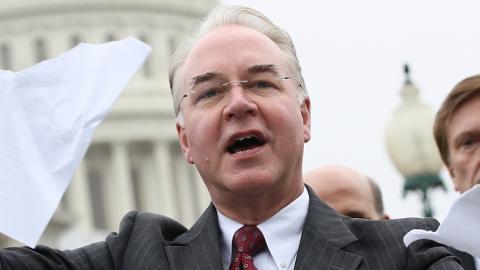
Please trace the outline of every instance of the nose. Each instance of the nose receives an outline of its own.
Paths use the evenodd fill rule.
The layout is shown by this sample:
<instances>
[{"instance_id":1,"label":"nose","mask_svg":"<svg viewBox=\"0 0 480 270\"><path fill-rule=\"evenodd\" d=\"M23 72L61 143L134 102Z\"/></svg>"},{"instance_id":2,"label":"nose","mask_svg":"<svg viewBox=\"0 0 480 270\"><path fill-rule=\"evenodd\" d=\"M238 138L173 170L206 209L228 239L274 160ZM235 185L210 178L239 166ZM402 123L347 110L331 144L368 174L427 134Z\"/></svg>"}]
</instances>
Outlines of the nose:
<instances>
[{"instance_id":1,"label":"nose","mask_svg":"<svg viewBox=\"0 0 480 270\"><path fill-rule=\"evenodd\" d=\"M223 113L224 118L228 120L235 118L241 118L249 115L254 117L258 112L258 108L256 103L250 97L245 89L243 89L242 85L232 85L232 87L229 91L229 97L227 103L224 108Z\"/></svg>"}]
</instances>

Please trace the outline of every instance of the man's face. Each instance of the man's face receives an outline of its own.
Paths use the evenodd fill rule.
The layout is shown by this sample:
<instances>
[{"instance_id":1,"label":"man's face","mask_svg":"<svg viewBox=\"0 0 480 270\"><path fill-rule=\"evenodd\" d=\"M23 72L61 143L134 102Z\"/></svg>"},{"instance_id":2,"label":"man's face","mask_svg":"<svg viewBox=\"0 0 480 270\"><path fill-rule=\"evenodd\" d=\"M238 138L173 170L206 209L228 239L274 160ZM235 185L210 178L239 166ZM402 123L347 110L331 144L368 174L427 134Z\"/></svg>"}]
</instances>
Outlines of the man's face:
<instances>
[{"instance_id":1,"label":"man's face","mask_svg":"<svg viewBox=\"0 0 480 270\"><path fill-rule=\"evenodd\" d=\"M359 218L363 218L371 220L379 220L384 218L377 213L374 207L373 195L371 193L369 189L357 189L352 186L338 187L340 186L333 186L322 191L318 196L327 204L338 212L349 217Z\"/></svg>"},{"instance_id":2,"label":"man's face","mask_svg":"<svg viewBox=\"0 0 480 270\"><path fill-rule=\"evenodd\" d=\"M376 211L373 193L366 177L355 172L341 168L333 167L325 167L313 171L305 175L305 181L314 191L319 198L328 205L339 213L351 217L375 220L385 219L389 217L380 214Z\"/></svg>"},{"instance_id":3,"label":"man's face","mask_svg":"<svg viewBox=\"0 0 480 270\"><path fill-rule=\"evenodd\" d=\"M210 192L213 202L217 204L229 203L239 198L259 196L266 194L288 196L284 193L298 192L302 185L301 168L304 142L308 141L310 137L309 127L310 123L309 100L302 104L298 103L298 83L293 80L278 81L278 89L267 95L254 95L247 92L241 83L233 83L227 96L220 102L203 102L211 96L209 91L203 96L189 95L182 101L181 108L184 115L184 127L177 125L180 143L186 159L196 166ZM258 32L242 26L230 25L219 27L211 31L198 42L185 61L183 71L185 91L201 88L206 85L247 80L252 81L259 77L275 75L292 76L285 65L284 54L269 38Z\"/></svg>"},{"instance_id":4,"label":"man's face","mask_svg":"<svg viewBox=\"0 0 480 270\"><path fill-rule=\"evenodd\" d=\"M447 128L448 147L449 151L450 164L448 167L451 177L452 176L456 190L462 193L473 187L475 185L480 183L480 96L477 96L461 105L453 115Z\"/></svg>"}]
</instances>

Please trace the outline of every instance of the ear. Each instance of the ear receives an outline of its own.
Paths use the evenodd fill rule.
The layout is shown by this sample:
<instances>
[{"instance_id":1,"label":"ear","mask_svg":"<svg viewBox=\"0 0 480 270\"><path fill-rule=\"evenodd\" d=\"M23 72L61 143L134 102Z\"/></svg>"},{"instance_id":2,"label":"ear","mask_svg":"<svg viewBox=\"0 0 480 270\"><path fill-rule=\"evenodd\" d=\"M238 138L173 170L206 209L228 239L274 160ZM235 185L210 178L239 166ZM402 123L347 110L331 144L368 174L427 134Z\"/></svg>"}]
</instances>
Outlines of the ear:
<instances>
[{"instance_id":1,"label":"ear","mask_svg":"<svg viewBox=\"0 0 480 270\"><path fill-rule=\"evenodd\" d=\"M306 97L303 103L300 108L303 121L304 137L304 141L305 143L309 141L311 137L311 132L310 134L311 127L310 108L310 101L309 97Z\"/></svg>"},{"instance_id":2,"label":"ear","mask_svg":"<svg viewBox=\"0 0 480 270\"><path fill-rule=\"evenodd\" d=\"M455 175L454 170L452 166L450 165L448 165L447 168L449 173L452 179L453 177L454 179Z\"/></svg>"},{"instance_id":3,"label":"ear","mask_svg":"<svg viewBox=\"0 0 480 270\"><path fill-rule=\"evenodd\" d=\"M190 150L189 148L188 141L185 128L183 127L178 123L176 123L176 126L177 134L181 148L183 154L186 161L190 163L190 164L194 164L193 159L193 158L190 154Z\"/></svg>"},{"instance_id":4,"label":"ear","mask_svg":"<svg viewBox=\"0 0 480 270\"><path fill-rule=\"evenodd\" d=\"M448 165L447 168L450 175L452 179L454 186L455 190L458 191L459 191L459 188L457 184L457 181L455 181L455 172L452 166L450 165Z\"/></svg>"}]
</instances>

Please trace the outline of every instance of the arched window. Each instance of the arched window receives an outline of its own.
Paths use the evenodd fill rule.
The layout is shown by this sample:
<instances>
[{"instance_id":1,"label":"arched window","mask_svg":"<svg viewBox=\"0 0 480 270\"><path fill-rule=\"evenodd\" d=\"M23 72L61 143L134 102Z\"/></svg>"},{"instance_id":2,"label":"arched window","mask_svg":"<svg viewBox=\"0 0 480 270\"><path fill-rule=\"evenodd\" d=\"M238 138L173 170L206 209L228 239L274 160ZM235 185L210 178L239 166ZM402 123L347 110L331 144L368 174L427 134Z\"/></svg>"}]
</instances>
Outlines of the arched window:
<instances>
[{"instance_id":1,"label":"arched window","mask_svg":"<svg viewBox=\"0 0 480 270\"><path fill-rule=\"evenodd\" d=\"M100 171L96 168L89 168L88 175L88 183L91 201L91 207L93 214L94 227L98 229L107 229L105 203L104 198L105 186L105 182Z\"/></svg>"},{"instance_id":2,"label":"arched window","mask_svg":"<svg viewBox=\"0 0 480 270\"><path fill-rule=\"evenodd\" d=\"M168 43L169 53L171 55L173 55L178 45L177 42L176 38L172 36L171 35L168 39Z\"/></svg>"},{"instance_id":3,"label":"arched window","mask_svg":"<svg viewBox=\"0 0 480 270\"><path fill-rule=\"evenodd\" d=\"M151 78L152 76L152 65L151 60L152 54L150 54L144 63L142 67L142 71L145 78ZM140 40L148 44L148 39L146 35L145 34L141 34L139 37Z\"/></svg>"},{"instance_id":4,"label":"arched window","mask_svg":"<svg viewBox=\"0 0 480 270\"><path fill-rule=\"evenodd\" d=\"M93 224L95 228L103 230L108 228L108 219L107 215L108 203L106 200L108 184L107 179L106 162L110 154L110 149L108 144L101 144L97 143L90 146L85 156L85 161L87 177L88 192L90 199L90 207L92 211Z\"/></svg>"},{"instance_id":5,"label":"arched window","mask_svg":"<svg viewBox=\"0 0 480 270\"><path fill-rule=\"evenodd\" d=\"M0 48L0 67L1 69L10 70L12 69L11 62L11 53L9 47L5 44L3 44Z\"/></svg>"},{"instance_id":6,"label":"arched window","mask_svg":"<svg viewBox=\"0 0 480 270\"><path fill-rule=\"evenodd\" d=\"M81 43L81 38L79 36L75 35L71 37L71 46L72 48L76 46L80 43Z\"/></svg>"},{"instance_id":7,"label":"arched window","mask_svg":"<svg viewBox=\"0 0 480 270\"><path fill-rule=\"evenodd\" d=\"M109 32L106 36L106 41L108 42L117 40L116 39L116 38L114 34L110 33Z\"/></svg>"},{"instance_id":8,"label":"arched window","mask_svg":"<svg viewBox=\"0 0 480 270\"><path fill-rule=\"evenodd\" d=\"M139 169L133 166L130 169L132 184L134 199L135 209L141 210L145 209L141 198L145 196L145 194L142 194L142 184L141 173Z\"/></svg>"},{"instance_id":9,"label":"arched window","mask_svg":"<svg viewBox=\"0 0 480 270\"><path fill-rule=\"evenodd\" d=\"M36 62L40 62L46 59L47 59L46 45L44 40L40 38L39 38L35 40L34 47L35 52Z\"/></svg>"}]
</instances>

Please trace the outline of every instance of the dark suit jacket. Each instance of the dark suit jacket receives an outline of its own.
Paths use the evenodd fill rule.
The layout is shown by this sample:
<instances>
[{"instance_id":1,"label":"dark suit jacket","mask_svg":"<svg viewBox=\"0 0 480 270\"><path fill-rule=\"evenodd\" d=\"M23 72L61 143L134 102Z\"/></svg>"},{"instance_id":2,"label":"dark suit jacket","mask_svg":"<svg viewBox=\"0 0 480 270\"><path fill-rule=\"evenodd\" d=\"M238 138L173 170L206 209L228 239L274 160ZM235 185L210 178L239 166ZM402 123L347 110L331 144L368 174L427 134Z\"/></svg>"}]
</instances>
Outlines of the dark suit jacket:
<instances>
[{"instance_id":1,"label":"dark suit jacket","mask_svg":"<svg viewBox=\"0 0 480 270\"><path fill-rule=\"evenodd\" d=\"M71 251L58 251L43 246L35 249L19 248L4 249L0 253L0 270L13 269L17 270L28 269L61 269L144 270L190 270L223 269L220 248L220 234L215 207L211 205L189 231L174 220L158 215L136 212L131 212L123 218L119 233L110 234L105 241ZM309 188L310 197L309 208L296 260L295 270L322 269L339 270L368 269L377 270L414 269L447 270L462 269L457 260L446 248L431 241L416 241L406 250L402 240L404 234L413 228L428 229L436 229L439 223L432 219L407 219L387 221L369 221L361 219L353 219L339 215L316 197Z\"/></svg>"},{"instance_id":2,"label":"dark suit jacket","mask_svg":"<svg viewBox=\"0 0 480 270\"><path fill-rule=\"evenodd\" d=\"M453 249L451 250L453 254L462 260L462 266L463 266L465 270L474 270L476 269L475 262L474 258L469 254L464 252L459 251L455 249Z\"/></svg>"}]
</instances>

